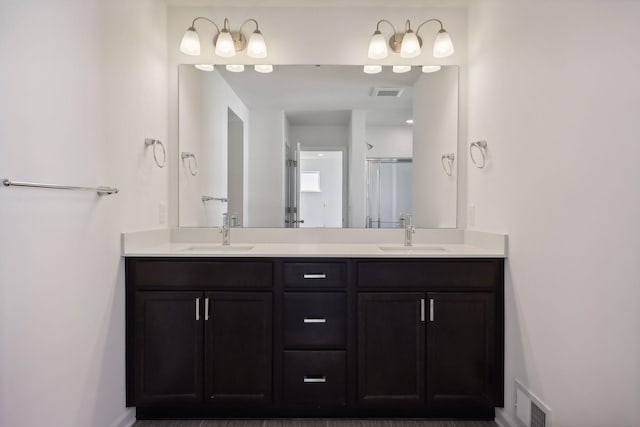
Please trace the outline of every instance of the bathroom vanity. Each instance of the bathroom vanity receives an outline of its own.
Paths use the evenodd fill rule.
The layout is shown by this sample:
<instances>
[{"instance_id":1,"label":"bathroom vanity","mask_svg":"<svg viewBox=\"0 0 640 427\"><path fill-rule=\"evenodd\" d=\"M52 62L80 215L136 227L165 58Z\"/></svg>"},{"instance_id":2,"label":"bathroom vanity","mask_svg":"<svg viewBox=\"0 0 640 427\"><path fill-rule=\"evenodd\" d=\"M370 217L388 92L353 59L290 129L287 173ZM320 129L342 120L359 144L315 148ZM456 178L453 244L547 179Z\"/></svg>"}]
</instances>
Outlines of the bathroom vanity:
<instances>
[{"instance_id":1,"label":"bathroom vanity","mask_svg":"<svg viewBox=\"0 0 640 427\"><path fill-rule=\"evenodd\" d=\"M503 406L504 255L462 244L445 246L426 246L413 250L382 250L371 245L312 245L301 251L300 245L257 245L225 250L215 246L168 245L151 250L126 252L127 406L136 406L138 418L207 417L436 417L494 419L494 408Z\"/></svg>"}]
</instances>

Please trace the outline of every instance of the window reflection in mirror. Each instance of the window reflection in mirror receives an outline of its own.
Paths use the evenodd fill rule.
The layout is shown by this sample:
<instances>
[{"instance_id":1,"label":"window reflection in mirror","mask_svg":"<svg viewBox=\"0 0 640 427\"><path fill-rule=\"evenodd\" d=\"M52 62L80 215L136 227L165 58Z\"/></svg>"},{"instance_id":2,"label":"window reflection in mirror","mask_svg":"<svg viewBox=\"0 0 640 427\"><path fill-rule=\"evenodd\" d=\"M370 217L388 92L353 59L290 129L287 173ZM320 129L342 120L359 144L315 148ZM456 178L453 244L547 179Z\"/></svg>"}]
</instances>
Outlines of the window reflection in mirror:
<instances>
[{"instance_id":1,"label":"window reflection in mirror","mask_svg":"<svg viewBox=\"0 0 640 427\"><path fill-rule=\"evenodd\" d=\"M211 72L201 71L190 65L181 65L179 71L179 150L193 152L198 156L201 173L194 177L180 163L179 180L179 225L189 227L220 226L223 212L229 212L238 227L357 227L390 228L399 226L400 214L412 214L415 226L427 228L452 228L456 226L457 170L449 177L442 168L441 155L457 152L458 102L458 67L444 67L436 73L421 73L421 67L413 67L409 73L395 74L386 66L380 74L363 74L361 66L276 66L271 74L256 73L249 66L244 73L230 73L220 66ZM203 202L202 196L226 199ZM309 178L314 191L305 188Z\"/></svg>"}]
</instances>

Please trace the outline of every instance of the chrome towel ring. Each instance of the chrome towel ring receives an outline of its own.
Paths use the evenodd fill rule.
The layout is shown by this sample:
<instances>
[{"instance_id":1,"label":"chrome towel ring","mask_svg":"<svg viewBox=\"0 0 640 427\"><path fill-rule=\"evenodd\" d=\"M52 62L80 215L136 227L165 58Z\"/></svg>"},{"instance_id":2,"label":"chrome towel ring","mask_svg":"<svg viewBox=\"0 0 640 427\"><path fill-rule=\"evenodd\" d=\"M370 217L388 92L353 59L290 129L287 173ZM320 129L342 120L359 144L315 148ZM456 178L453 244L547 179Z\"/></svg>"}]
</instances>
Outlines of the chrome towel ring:
<instances>
[{"instance_id":1,"label":"chrome towel ring","mask_svg":"<svg viewBox=\"0 0 640 427\"><path fill-rule=\"evenodd\" d=\"M198 165L196 157L194 153L186 152L182 152L181 155L182 160L189 159L188 162L188 167L190 172L192 176L196 176L198 172Z\"/></svg>"},{"instance_id":2,"label":"chrome towel ring","mask_svg":"<svg viewBox=\"0 0 640 427\"><path fill-rule=\"evenodd\" d=\"M441 158L441 163L444 170L447 176L452 176L453 172L453 167L455 158L455 154L454 153L451 153L447 154L443 154Z\"/></svg>"},{"instance_id":3,"label":"chrome towel ring","mask_svg":"<svg viewBox=\"0 0 640 427\"><path fill-rule=\"evenodd\" d=\"M469 149L469 153L472 161L475 166L480 169L485 168L487 161L487 141L482 140L480 141L476 141L471 143ZM474 148L479 152L482 158L482 162L480 164L474 156Z\"/></svg>"},{"instance_id":4,"label":"chrome towel ring","mask_svg":"<svg viewBox=\"0 0 640 427\"><path fill-rule=\"evenodd\" d=\"M159 168L163 168L166 163L166 150L163 144L160 140L150 139L152 138L145 138L145 147L153 146L153 156L155 162ZM161 163L158 159L156 147L160 146L162 150L163 156Z\"/></svg>"}]
</instances>

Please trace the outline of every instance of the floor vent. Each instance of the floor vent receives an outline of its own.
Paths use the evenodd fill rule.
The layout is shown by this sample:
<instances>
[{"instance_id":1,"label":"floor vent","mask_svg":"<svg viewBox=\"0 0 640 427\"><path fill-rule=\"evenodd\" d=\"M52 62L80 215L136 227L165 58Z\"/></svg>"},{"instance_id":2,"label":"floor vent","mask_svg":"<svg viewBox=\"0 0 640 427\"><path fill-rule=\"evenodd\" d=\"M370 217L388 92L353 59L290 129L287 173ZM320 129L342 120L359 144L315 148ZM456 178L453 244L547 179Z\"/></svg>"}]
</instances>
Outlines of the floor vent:
<instances>
[{"instance_id":1,"label":"floor vent","mask_svg":"<svg viewBox=\"0 0 640 427\"><path fill-rule=\"evenodd\" d=\"M515 397L515 412L519 427L551 427L551 423L550 416L551 412L550 408L546 405L538 398L521 384L517 379L515 385L516 392Z\"/></svg>"}]
</instances>

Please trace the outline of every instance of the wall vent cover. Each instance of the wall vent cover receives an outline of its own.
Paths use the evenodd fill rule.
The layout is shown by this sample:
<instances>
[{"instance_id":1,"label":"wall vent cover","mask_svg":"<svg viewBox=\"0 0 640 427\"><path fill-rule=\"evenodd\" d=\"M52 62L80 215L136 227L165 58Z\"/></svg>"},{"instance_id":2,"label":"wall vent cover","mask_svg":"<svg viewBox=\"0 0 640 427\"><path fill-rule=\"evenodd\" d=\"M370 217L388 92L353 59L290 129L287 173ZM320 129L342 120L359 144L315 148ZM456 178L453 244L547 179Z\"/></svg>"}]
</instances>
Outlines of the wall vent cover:
<instances>
[{"instance_id":1,"label":"wall vent cover","mask_svg":"<svg viewBox=\"0 0 640 427\"><path fill-rule=\"evenodd\" d=\"M404 88L380 88L374 87L372 90L371 96L376 97L399 97L403 94Z\"/></svg>"},{"instance_id":2,"label":"wall vent cover","mask_svg":"<svg viewBox=\"0 0 640 427\"><path fill-rule=\"evenodd\" d=\"M551 427L551 423L550 416L551 412L550 408L546 405L536 396L527 389L517 379L515 382L515 411L518 427Z\"/></svg>"}]
</instances>

